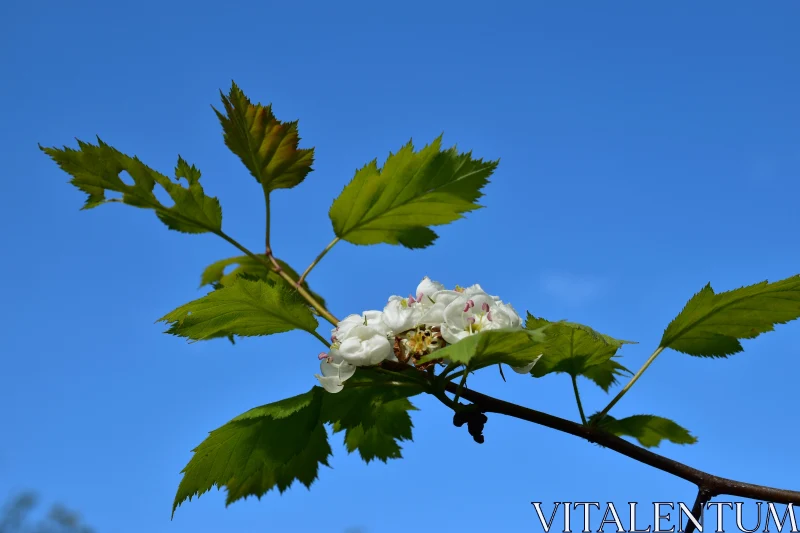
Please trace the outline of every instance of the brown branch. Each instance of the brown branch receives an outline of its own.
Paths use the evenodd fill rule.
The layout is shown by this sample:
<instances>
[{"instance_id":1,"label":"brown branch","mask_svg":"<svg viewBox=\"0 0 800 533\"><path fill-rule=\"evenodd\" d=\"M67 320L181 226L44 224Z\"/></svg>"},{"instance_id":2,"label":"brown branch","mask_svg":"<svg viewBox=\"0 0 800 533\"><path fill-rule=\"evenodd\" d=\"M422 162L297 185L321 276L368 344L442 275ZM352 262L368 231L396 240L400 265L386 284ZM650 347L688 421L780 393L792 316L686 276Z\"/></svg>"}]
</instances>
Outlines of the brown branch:
<instances>
[{"instance_id":1,"label":"brown branch","mask_svg":"<svg viewBox=\"0 0 800 533\"><path fill-rule=\"evenodd\" d=\"M709 490L701 486L698 489L698 493L694 504L691 511L693 517L699 520L702 527L703 509L712 497L713 496ZM690 520L684 532L685 533L693 533L696 528L694 523Z\"/></svg>"},{"instance_id":2,"label":"brown branch","mask_svg":"<svg viewBox=\"0 0 800 533\"><path fill-rule=\"evenodd\" d=\"M800 492L757 485L734 480L713 475L655 453L593 426L586 426L564 419L489 396L464 387L460 393L460 397L470 401L482 412L502 414L547 427L582 438L590 442L598 444L637 461L695 484L708 502L711 497L724 494L778 503L800 505ZM386 368L397 371L407 370L411 366L399 363L385 361L381 364ZM446 387L447 392L456 393L458 386L452 382L447 382Z\"/></svg>"}]
</instances>

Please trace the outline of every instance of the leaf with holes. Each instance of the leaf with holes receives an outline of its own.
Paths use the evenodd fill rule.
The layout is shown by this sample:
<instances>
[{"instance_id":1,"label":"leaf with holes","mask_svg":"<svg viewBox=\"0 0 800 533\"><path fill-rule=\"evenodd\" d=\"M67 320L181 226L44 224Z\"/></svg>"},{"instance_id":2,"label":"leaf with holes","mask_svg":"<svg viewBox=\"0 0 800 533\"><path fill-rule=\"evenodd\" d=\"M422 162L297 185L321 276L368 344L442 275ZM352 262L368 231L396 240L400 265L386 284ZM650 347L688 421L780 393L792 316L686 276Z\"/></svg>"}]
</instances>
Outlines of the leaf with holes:
<instances>
[{"instance_id":1,"label":"leaf with holes","mask_svg":"<svg viewBox=\"0 0 800 533\"><path fill-rule=\"evenodd\" d=\"M105 203L118 202L142 208L153 209L160 220L170 229L186 233L217 232L221 230L222 210L217 198L206 196L200 182L200 172L195 166L191 166L179 156L175 174L177 180L185 179L186 186L176 182L147 166L136 157L125 155L98 138L98 144L94 145L78 140L79 150L39 147L56 162L60 168L73 177L69 182L89 196L82 209L89 209ZM163 187L175 204L170 207L164 206L153 193L155 185ZM126 184L119 176L125 170L133 180L133 185ZM106 199L107 190L123 194L121 199Z\"/></svg>"},{"instance_id":2,"label":"leaf with holes","mask_svg":"<svg viewBox=\"0 0 800 533\"><path fill-rule=\"evenodd\" d=\"M227 96L220 92L226 115L214 109L222 125L224 141L230 150L240 159L266 192L281 188L291 188L302 182L310 171L314 156L314 149L299 149L299 136L297 122L281 122L277 120L272 111L271 105L253 104L235 83L233 83Z\"/></svg>"},{"instance_id":3,"label":"leaf with holes","mask_svg":"<svg viewBox=\"0 0 800 533\"><path fill-rule=\"evenodd\" d=\"M253 409L241 415L214 431L193 451L194 455L182 472L184 475L179 485L173 506L173 513L182 502L200 496L215 486L228 489L227 504L251 495L259 498L276 486L281 494L296 480L308 488L316 480L320 464L328 466L328 457L332 454L321 415L324 391L317 386L307 393Z\"/></svg>"},{"instance_id":4,"label":"leaf with holes","mask_svg":"<svg viewBox=\"0 0 800 533\"><path fill-rule=\"evenodd\" d=\"M772 283L765 281L716 295L709 284L692 297L681 312L668 326L663 335L660 346L695 356L721 358L743 351L739 339L752 339L763 333L774 330L774 324L783 324L800 317L800 274Z\"/></svg>"},{"instance_id":5,"label":"leaf with holes","mask_svg":"<svg viewBox=\"0 0 800 533\"><path fill-rule=\"evenodd\" d=\"M385 243L413 248L421 248L431 245L438 236L428 227L446 224L462 218L463 214L480 208L475 202L482 196L481 192L498 163L471 158L471 153L458 153L455 147L441 151L441 136L416 153L411 141L395 154L390 154L383 167L379 170L376 159L361 168L332 205L329 212L335 233L338 237L354 244L363 245Z\"/></svg>"},{"instance_id":6,"label":"leaf with holes","mask_svg":"<svg viewBox=\"0 0 800 533\"><path fill-rule=\"evenodd\" d=\"M257 336L274 334L297 329L314 332L318 324L311 312L295 291L279 283L238 277L232 285L222 287L201 298L188 303L167 314L158 321L170 323L167 333L195 340L204 340L232 335L245 336Z\"/></svg>"},{"instance_id":7,"label":"leaf with holes","mask_svg":"<svg viewBox=\"0 0 800 533\"><path fill-rule=\"evenodd\" d=\"M599 333L588 326L564 321L554 323L542 318L536 317L528 313L526 323L527 329L537 329L549 324L553 326L545 333L546 339L541 348L543 355L531 371L532 376L539 378L552 373L565 373L573 377L583 376L591 380L607 392L611 386L617 382L617 377L625 373L632 374L629 370L614 360L619 349L625 344L636 344L631 341L621 340Z\"/></svg>"},{"instance_id":8,"label":"leaf with holes","mask_svg":"<svg viewBox=\"0 0 800 533\"><path fill-rule=\"evenodd\" d=\"M285 284L285 280L276 273L263 262L246 255L241 255L224 259L211 264L203 272L201 278L201 286L210 285L217 287L230 286L239 276L245 276L251 279L269 280ZM280 259L276 259L282 269L295 279L299 279L299 274L286 263ZM324 298L310 289L305 280L302 285L322 306L326 306ZM225 269L233 265L237 266L226 275ZM266 261L268 256L261 254L256 254Z\"/></svg>"},{"instance_id":9,"label":"leaf with holes","mask_svg":"<svg viewBox=\"0 0 800 533\"><path fill-rule=\"evenodd\" d=\"M633 415L619 420L609 415L605 415L598 423L598 427L617 436L626 436L635 438L645 448L656 447L665 439L676 444L693 444L697 442L697 438L691 435L690 432L673 421L665 418L652 415ZM595 413L588 420L588 424L594 424L599 413Z\"/></svg>"}]
</instances>

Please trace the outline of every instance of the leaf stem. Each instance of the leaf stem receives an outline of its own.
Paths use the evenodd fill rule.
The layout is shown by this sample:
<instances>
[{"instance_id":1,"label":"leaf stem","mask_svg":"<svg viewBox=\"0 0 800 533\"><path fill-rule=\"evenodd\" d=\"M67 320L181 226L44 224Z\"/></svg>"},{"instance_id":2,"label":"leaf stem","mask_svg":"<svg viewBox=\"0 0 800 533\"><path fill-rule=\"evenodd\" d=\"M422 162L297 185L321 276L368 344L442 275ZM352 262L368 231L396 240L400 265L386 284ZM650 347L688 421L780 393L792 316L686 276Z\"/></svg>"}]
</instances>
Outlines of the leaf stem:
<instances>
[{"instance_id":1,"label":"leaf stem","mask_svg":"<svg viewBox=\"0 0 800 533\"><path fill-rule=\"evenodd\" d=\"M399 372L379 366L375 367L371 367L378 373L395 377L403 382L413 384L416 386L425 388L429 382L423 378L418 378L416 375Z\"/></svg>"},{"instance_id":2,"label":"leaf stem","mask_svg":"<svg viewBox=\"0 0 800 533\"><path fill-rule=\"evenodd\" d=\"M266 186L262 186L265 200L265 251L266 255L271 256L272 254L270 240L271 221L270 212L270 193Z\"/></svg>"},{"instance_id":3,"label":"leaf stem","mask_svg":"<svg viewBox=\"0 0 800 533\"><path fill-rule=\"evenodd\" d=\"M415 383L403 381L386 381L382 383L388 384L394 387L402 387L418 389L419 385ZM369 387L373 387L376 385L371 382L348 382L346 388Z\"/></svg>"},{"instance_id":4,"label":"leaf stem","mask_svg":"<svg viewBox=\"0 0 800 533\"><path fill-rule=\"evenodd\" d=\"M465 369L462 374L460 382L456 391L454 394L453 402L457 404L465 385L468 373L467 369Z\"/></svg>"},{"instance_id":5,"label":"leaf stem","mask_svg":"<svg viewBox=\"0 0 800 533\"><path fill-rule=\"evenodd\" d=\"M311 334L319 340L323 344L328 348L330 348L331 344L323 337L316 331L310 331Z\"/></svg>"},{"instance_id":6,"label":"leaf stem","mask_svg":"<svg viewBox=\"0 0 800 533\"><path fill-rule=\"evenodd\" d=\"M448 373L451 372L457 368L461 364L450 361L447 365L437 377L440 380L444 380L447 376Z\"/></svg>"},{"instance_id":7,"label":"leaf stem","mask_svg":"<svg viewBox=\"0 0 800 533\"><path fill-rule=\"evenodd\" d=\"M466 373L466 369L454 373L446 377L447 381L451 381L457 378L462 376Z\"/></svg>"},{"instance_id":8,"label":"leaf stem","mask_svg":"<svg viewBox=\"0 0 800 533\"><path fill-rule=\"evenodd\" d=\"M297 281L297 285L301 285L304 281L310 272L322 259L341 239L337 237L329 243L315 259L305 270L301 275Z\"/></svg>"},{"instance_id":9,"label":"leaf stem","mask_svg":"<svg viewBox=\"0 0 800 533\"><path fill-rule=\"evenodd\" d=\"M654 362L657 357L665 348L664 346L659 346L643 365L623 388L611 401L603 410L599 412L593 423L597 424L626 393L641 376L648 367Z\"/></svg>"},{"instance_id":10,"label":"leaf stem","mask_svg":"<svg viewBox=\"0 0 800 533\"><path fill-rule=\"evenodd\" d=\"M583 424L586 425L587 422L583 408L581 400L577 383L576 375L571 375L571 379L579 413Z\"/></svg>"},{"instance_id":11,"label":"leaf stem","mask_svg":"<svg viewBox=\"0 0 800 533\"><path fill-rule=\"evenodd\" d=\"M430 392L432 394L444 404L455 412L459 412L459 405L457 402L450 399L443 390L433 387Z\"/></svg>"},{"instance_id":12,"label":"leaf stem","mask_svg":"<svg viewBox=\"0 0 800 533\"><path fill-rule=\"evenodd\" d=\"M295 280L279 266L270 252L269 260L255 254L227 234L220 230L214 230L213 232L253 259L265 265L276 272L283 278L293 286L295 286ZM297 290L310 305L320 313L320 315L334 326L338 324L338 319L334 316L311 295L306 289L301 286L296 286Z\"/></svg>"}]
</instances>

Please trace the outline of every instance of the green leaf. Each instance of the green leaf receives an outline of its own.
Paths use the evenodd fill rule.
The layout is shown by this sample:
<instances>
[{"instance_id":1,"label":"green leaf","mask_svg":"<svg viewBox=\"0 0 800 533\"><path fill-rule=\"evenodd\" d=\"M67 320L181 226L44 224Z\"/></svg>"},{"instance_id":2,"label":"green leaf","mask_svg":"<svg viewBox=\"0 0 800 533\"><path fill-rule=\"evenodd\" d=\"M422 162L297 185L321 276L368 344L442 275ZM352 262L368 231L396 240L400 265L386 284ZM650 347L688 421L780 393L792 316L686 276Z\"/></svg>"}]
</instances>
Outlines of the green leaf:
<instances>
[{"instance_id":1,"label":"green leaf","mask_svg":"<svg viewBox=\"0 0 800 533\"><path fill-rule=\"evenodd\" d=\"M299 298L294 291L280 284L254 279L239 277L234 283L216 290L201 298L188 303L167 314L159 320L170 324L167 333L195 340L203 340L231 335L248 336L268 335L298 329L314 332L318 325L310 310Z\"/></svg>"},{"instance_id":2,"label":"green leaf","mask_svg":"<svg viewBox=\"0 0 800 533\"><path fill-rule=\"evenodd\" d=\"M660 346L695 356L708 357L725 357L744 350L738 339L752 339L763 333L774 330L774 324L783 324L800 317L800 274L772 283L765 281L716 295L709 284L692 297L684 308L665 330Z\"/></svg>"},{"instance_id":3,"label":"green leaf","mask_svg":"<svg viewBox=\"0 0 800 533\"><path fill-rule=\"evenodd\" d=\"M385 462L402 457L400 442L412 440L412 423L408 412L417 410L407 398L423 393L422 386L417 387L409 383L402 386L393 386L389 383L393 378L367 368L359 368L355 375L344 384L344 389L337 394L326 394L323 409L323 417L326 422L332 423L335 432L345 431L344 441L349 454L357 450L364 461L368 463L375 459Z\"/></svg>"},{"instance_id":4,"label":"green leaf","mask_svg":"<svg viewBox=\"0 0 800 533\"><path fill-rule=\"evenodd\" d=\"M579 374L589 379L601 388L604 392L608 392L611 386L619 383L617 378L626 375L632 376L633 372L613 359L618 356L612 356L612 358L604 362L591 366L584 367L583 371Z\"/></svg>"},{"instance_id":5,"label":"green leaf","mask_svg":"<svg viewBox=\"0 0 800 533\"><path fill-rule=\"evenodd\" d=\"M545 333L546 339L540 349L543 355L531 371L532 376L539 378L552 373L565 373L574 377L583 376L593 381L606 392L617 382L617 377L625 373L632 374L629 370L613 359L623 344L636 344L631 341L621 340L599 333L588 326L564 321L556 323L528 314L525 328L534 329L550 324L551 328Z\"/></svg>"},{"instance_id":6,"label":"green leaf","mask_svg":"<svg viewBox=\"0 0 800 533\"><path fill-rule=\"evenodd\" d=\"M542 328L537 330L503 329L484 331L467 337L421 358L420 363L441 359L447 359L455 363L463 364L469 372L497 364L503 363L513 367L522 367L536 360L542 352L541 347L545 336L543 332L550 325L546 325Z\"/></svg>"},{"instance_id":7,"label":"green leaf","mask_svg":"<svg viewBox=\"0 0 800 533\"><path fill-rule=\"evenodd\" d=\"M285 280L261 261L245 255L220 260L208 266L203 272L201 278L201 286L210 285L217 288L231 285L239 276L245 276L251 279L269 280L278 283L286 284ZM299 274L286 263L280 259L276 259L282 269L295 279L299 279ZM302 285L321 305L325 307L325 299L310 289L305 280ZM225 269L233 264L237 267L225 275ZM267 261L267 256L262 254L257 255Z\"/></svg>"},{"instance_id":8,"label":"green leaf","mask_svg":"<svg viewBox=\"0 0 800 533\"><path fill-rule=\"evenodd\" d=\"M214 109L219 119L223 129L224 142L233 153L237 155L266 192L282 188L291 188L302 182L310 171L314 156L314 149L298 149L300 139L296 122L281 122L277 120L272 111L271 105L252 104L236 84L232 83L230 91L227 96L221 92L222 101L227 116Z\"/></svg>"},{"instance_id":9,"label":"green leaf","mask_svg":"<svg viewBox=\"0 0 800 533\"><path fill-rule=\"evenodd\" d=\"M446 224L462 218L464 213L480 208L475 202L482 196L481 190L499 163L473 159L470 153L458 153L455 147L441 152L441 136L416 153L410 141L395 154L390 154L381 170L375 159L356 172L355 176L333 203L329 212L335 233L338 237L354 244L363 245L385 243L413 248L423 248L433 243L438 235L428 227Z\"/></svg>"},{"instance_id":10,"label":"green leaf","mask_svg":"<svg viewBox=\"0 0 800 533\"><path fill-rule=\"evenodd\" d=\"M598 424L601 429L618 436L628 436L637 439L641 445L647 448L660 446L661 441L665 439L676 444L693 444L697 442L697 438L691 435L687 430L671 420L653 415L636 415L620 419L616 419L609 415L605 415ZM588 420L589 424L593 424L599 414L595 413Z\"/></svg>"},{"instance_id":11,"label":"green leaf","mask_svg":"<svg viewBox=\"0 0 800 533\"><path fill-rule=\"evenodd\" d=\"M228 489L227 504L249 496L261 497L276 486L282 494L296 480L309 488L316 479L320 464L327 466L331 452L321 415L324 393L321 388L315 387L307 393L253 409L241 415L214 431L193 451L194 455L182 472L184 476L180 483L173 505L172 514L182 502L203 494L215 486Z\"/></svg>"},{"instance_id":12,"label":"green leaf","mask_svg":"<svg viewBox=\"0 0 800 533\"><path fill-rule=\"evenodd\" d=\"M385 463L390 459L402 458L400 442L412 440L412 423L408 411L417 410L406 397L388 400L374 390L359 389L353 394L359 401L353 403L353 410L349 413L337 410L341 418L333 417L330 421L334 423L334 432L345 431L345 444L349 453L357 450L364 461L368 463L372 460L377 459ZM342 396L347 390L343 390L325 401L346 402L347 400Z\"/></svg>"},{"instance_id":13,"label":"green leaf","mask_svg":"<svg viewBox=\"0 0 800 533\"><path fill-rule=\"evenodd\" d=\"M186 186L176 182L145 165L136 157L125 155L98 138L98 146L78 140L79 150L39 147L66 172L72 176L70 183L89 195L82 209L89 209L105 203L118 202L142 208L153 209L160 220L171 229L186 233L217 232L221 230L222 212L218 198L206 196L200 182L200 171L187 163L179 156L175 172L176 180L185 179ZM175 204L170 207L164 206L153 193L155 185L162 186ZM133 180L134 185L127 185L119 176L125 170ZM121 199L106 199L107 191L122 193Z\"/></svg>"},{"instance_id":14,"label":"green leaf","mask_svg":"<svg viewBox=\"0 0 800 533\"><path fill-rule=\"evenodd\" d=\"M385 462L389 459L402 457L399 442L412 440L412 425L408 412L416 409L407 398L422 393L422 387L391 386L392 378L361 368L345 385L344 390L333 395L318 387L314 387L307 393L252 409L238 416L215 431L193 451L194 455L182 472L184 476L176 494L172 512L183 502L205 493L215 486L227 489L227 505L249 496L261 497L276 486L282 494L296 479L308 488L317 479L319 464L327 466L331 452L325 428L326 423L333 424L334 431L344 431L348 452L357 450L367 463L375 459Z\"/></svg>"}]
</instances>

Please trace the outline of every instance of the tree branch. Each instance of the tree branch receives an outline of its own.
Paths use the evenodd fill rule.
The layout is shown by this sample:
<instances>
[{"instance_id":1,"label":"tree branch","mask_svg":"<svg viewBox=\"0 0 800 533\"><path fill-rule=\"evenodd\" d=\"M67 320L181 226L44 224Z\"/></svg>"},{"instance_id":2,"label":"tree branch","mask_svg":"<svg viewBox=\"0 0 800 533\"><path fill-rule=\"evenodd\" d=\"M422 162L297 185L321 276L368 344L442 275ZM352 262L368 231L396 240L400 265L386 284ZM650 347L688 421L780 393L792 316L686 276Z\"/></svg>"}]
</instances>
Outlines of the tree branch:
<instances>
[{"instance_id":1,"label":"tree branch","mask_svg":"<svg viewBox=\"0 0 800 533\"><path fill-rule=\"evenodd\" d=\"M460 392L460 397L470 401L482 412L502 414L547 427L582 438L590 442L598 444L637 461L695 484L707 498L723 494L777 503L800 505L800 492L752 484L713 475L652 452L594 426L586 426L564 419L489 396L464 387ZM385 360L381 365L388 369L399 371L408 369L410 365ZM458 387L454 382L447 382L446 391L456 394Z\"/></svg>"},{"instance_id":2,"label":"tree branch","mask_svg":"<svg viewBox=\"0 0 800 533\"><path fill-rule=\"evenodd\" d=\"M701 527L703 524L702 519L703 509L710 499L713 496L709 490L701 486L698 489L698 493L694 504L691 511L693 517L701 521ZM690 520L683 533L693 533L696 528L694 523Z\"/></svg>"}]
</instances>

